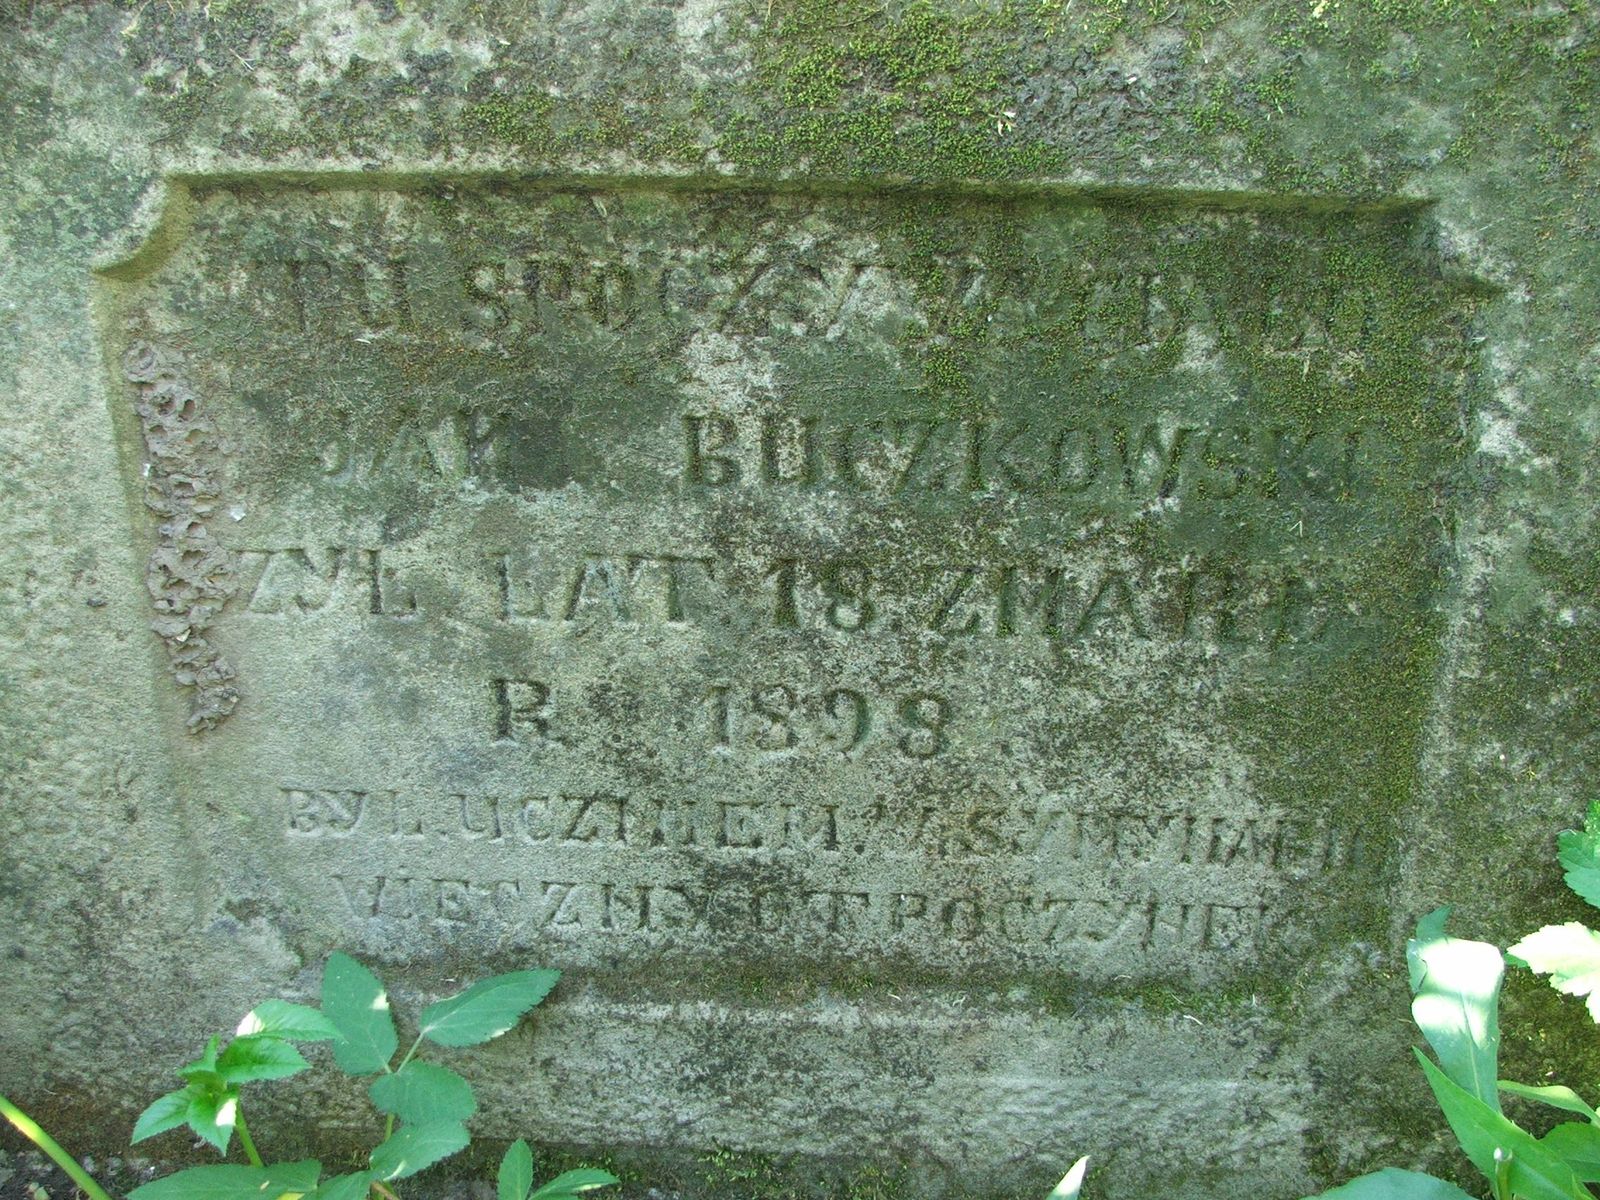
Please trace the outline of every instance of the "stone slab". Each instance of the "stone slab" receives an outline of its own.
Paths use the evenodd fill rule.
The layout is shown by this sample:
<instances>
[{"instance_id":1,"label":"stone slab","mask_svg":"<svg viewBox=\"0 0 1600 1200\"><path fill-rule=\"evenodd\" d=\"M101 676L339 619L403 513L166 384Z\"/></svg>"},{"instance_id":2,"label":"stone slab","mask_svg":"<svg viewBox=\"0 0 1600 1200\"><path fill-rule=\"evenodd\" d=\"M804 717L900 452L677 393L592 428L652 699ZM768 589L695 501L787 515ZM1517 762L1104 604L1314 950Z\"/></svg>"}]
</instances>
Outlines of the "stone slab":
<instances>
[{"instance_id":1,"label":"stone slab","mask_svg":"<svg viewBox=\"0 0 1600 1200\"><path fill-rule=\"evenodd\" d=\"M170 201L166 259L111 270L107 340L122 338L126 477L157 519L146 579L194 739L174 739L180 772L239 821L239 856L280 924L386 956L533 950L564 966L751 972L900 960L913 970L1066 973L1075 983L1261 977L1368 922L1384 887L1383 792L1417 734L1425 694L1410 678L1432 642L1439 493L1456 463L1466 307L1414 252L1415 212L1300 213L1087 202L1069 195L1006 200L654 190L566 191L449 179L388 191L368 176L351 185L186 182ZM1317 721L1309 755L1354 748L1313 798L1272 725ZM945 325L977 325L984 353L950 363Z\"/></svg>"},{"instance_id":2,"label":"stone slab","mask_svg":"<svg viewBox=\"0 0 1600 1200\"><path fill-rule=\"evenodd\" d=\"M265 995L308 996L333 948L379 965L404 1013L489 970L558 965L566 978L540 1018L463 1065L485 1099L475 1132L618 1156L633 1196L1041 1194L1079 1152L1097 1155L1099 1195L1300 1195L1379 1164L1423 1161L1436 1131L1408 1056L1402 942L1420 912L1454 899L1475 933L1507 939L1558 904L1547 845L1580 812L1592 753L1593 542L1587 492L1597 335L1593 282L1592 13L1527 9L1493 20L1475 6L991 7L814 5L240 6L32 6L11 16L6 297L9 489L0 883L16 907L0 989L1 1087L92 1145L115 1149L104 1106L135 1113L207 1034ZM361 1136L351 1098L310 1134L293 1096L264 1101L263 1132L326 1154ZM1514 987L1507 1018L1536 1014L1563 1048L1587 1032ZM1507 1034L1512 1065L1547 1054Z\"/></svg>"}]
</instances>

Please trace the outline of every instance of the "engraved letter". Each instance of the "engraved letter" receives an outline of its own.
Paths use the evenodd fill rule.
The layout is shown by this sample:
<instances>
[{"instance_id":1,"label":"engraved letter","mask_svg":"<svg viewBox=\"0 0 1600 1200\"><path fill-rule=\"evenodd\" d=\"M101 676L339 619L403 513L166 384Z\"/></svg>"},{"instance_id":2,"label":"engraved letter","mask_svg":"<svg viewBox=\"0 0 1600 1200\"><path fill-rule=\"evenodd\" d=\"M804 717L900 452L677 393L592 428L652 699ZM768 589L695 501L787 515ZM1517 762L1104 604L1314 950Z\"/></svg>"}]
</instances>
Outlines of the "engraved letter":
<instances>
[{"instance_id":1,"label":"engraved letter","mask_svg":"<svg viewBox=\"0 0 1600 1200\"><path fill-rule=\"evenodd\" d=\"M686 478L692 484L717 487L738 483L741 475L739 463L731 455L709 452L736 448L737 433L733 420L724 416L684 416L687 455Z\"/></svg>"},{"instance_id":2,"label":"engraved letter","mask_svg":"<svg viewBox=\"0 0 1600 1200\"><path fill-rule=\"evenodd\" d=\"M496 741L510 741L524 734L538 740L549 736L548 707L551 691L546 684L528 679L499 678L492 681L496 713Z\"/></svg>"}]
</instances>

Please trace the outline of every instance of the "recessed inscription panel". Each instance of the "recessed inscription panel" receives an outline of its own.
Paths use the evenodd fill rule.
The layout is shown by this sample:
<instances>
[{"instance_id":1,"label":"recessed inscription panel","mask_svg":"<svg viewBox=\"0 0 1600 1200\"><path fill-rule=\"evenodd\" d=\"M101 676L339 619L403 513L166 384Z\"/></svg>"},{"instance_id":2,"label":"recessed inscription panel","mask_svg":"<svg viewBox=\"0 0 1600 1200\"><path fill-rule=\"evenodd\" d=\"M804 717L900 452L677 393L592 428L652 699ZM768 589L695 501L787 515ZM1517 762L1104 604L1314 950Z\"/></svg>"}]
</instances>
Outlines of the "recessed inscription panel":
<instances>
[{"instance_id":1,"label":"recessed inscription panel","mask_svg":"<svg viewBox=\"0 0 1600 1200\"><path fill-rule=\"evenodd\" d=\"M240 818L261 896L306 936L389 955L530 950L557 964L653 972L712 961L728 972L886 964L920 972L1065 973L1094 983L1159 976L1211 987L1383 923L1384 849L1403 822L1427 661L1441 485L1454 457L1464 350L1451 300L1416 248L1415 217L1370 212L1270 213L1026 200L464 188L407 191L217 188L196 191L192 229L162 267L117 294L144 426L129 425L130 462L179 495L203 456L205 495L153 533L152 590L182 609L169 641L179 685L201 688L174 639L200 630L237 700L207 709L185 747L195 788ZM197 451L180 460L160 438L178 418L204 425ZM204 548L210 589L173 573ZM174 416L152 397L162 378L183 380Z\"/></svg>"}]
</instances>

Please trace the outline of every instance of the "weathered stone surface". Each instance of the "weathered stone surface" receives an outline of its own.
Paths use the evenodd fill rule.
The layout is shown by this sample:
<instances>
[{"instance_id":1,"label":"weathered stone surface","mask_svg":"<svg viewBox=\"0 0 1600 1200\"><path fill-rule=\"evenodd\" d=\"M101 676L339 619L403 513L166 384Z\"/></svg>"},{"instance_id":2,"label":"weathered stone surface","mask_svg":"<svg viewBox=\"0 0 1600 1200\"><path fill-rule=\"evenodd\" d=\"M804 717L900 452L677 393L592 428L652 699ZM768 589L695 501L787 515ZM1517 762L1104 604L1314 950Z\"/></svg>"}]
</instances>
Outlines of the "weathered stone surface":
<instances>
[{"instance_id":1,"label":"weathered stone surface","mask_svg":"<svg viewBox=\"0 0 1600 1200\"><path fill-rule=\"evenodd\" d=\"M1299 1195L1367 1167L1436 1153L1407 1046L1401 945L1417 914L1451 899L1464 929L1505 938L1554 902L1549 837L1579 814L1593 755L1594 534L1587 492L1596 370L1593 13L1453 5L954 8L888 5L221 5L31 7L9 18L0 130L13 203L0 219L8 428L0 878L16 916L0 942L0 1087L102 1148L204 1036L266 994L308 994L333 948L379 963L407 1007L486 971L556 964L568 975L539 1020L468 1063L484 1101L478 1133L617 1152L638 1194L777 1195L811 1177L842 1194L980 1196L1043 1192L1076 1153L1096 1153L1104 1196ZM1511 992L1507 1054L1533 1072L1555 1067L1515 1027L1540 1001ZM280 1097L259 1122L287 1144L310 1101Z\"/></svg>"}]
</instances>

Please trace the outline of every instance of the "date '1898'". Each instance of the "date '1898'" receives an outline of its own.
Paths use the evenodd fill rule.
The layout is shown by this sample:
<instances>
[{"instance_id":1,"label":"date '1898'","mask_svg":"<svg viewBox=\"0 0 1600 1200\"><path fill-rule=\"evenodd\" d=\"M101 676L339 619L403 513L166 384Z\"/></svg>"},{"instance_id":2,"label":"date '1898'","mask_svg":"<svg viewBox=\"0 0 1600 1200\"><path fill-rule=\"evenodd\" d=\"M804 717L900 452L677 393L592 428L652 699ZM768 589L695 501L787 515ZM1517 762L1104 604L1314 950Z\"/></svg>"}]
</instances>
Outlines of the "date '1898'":
<instances>
[{"instance_id":1,"label":"date '1898'","mask_svg":"<svg viewBox=\"0 0 1600 1200\"><path fill-rule=\"evenodd\" d=\"M698 721L708 749L719 753L788 751L851 754L875 739L887 740L899 754L912 759L929 759L945 751L954 710L948 698L928 690L890 696L845 686L806 690L781 682L757 682L745 687L716 682L704 690ZM491 681L494 704L494 740L499 741L563 741L556 697L549 683L525 678L496 678Z\"/></svg>"}]
</instances>

